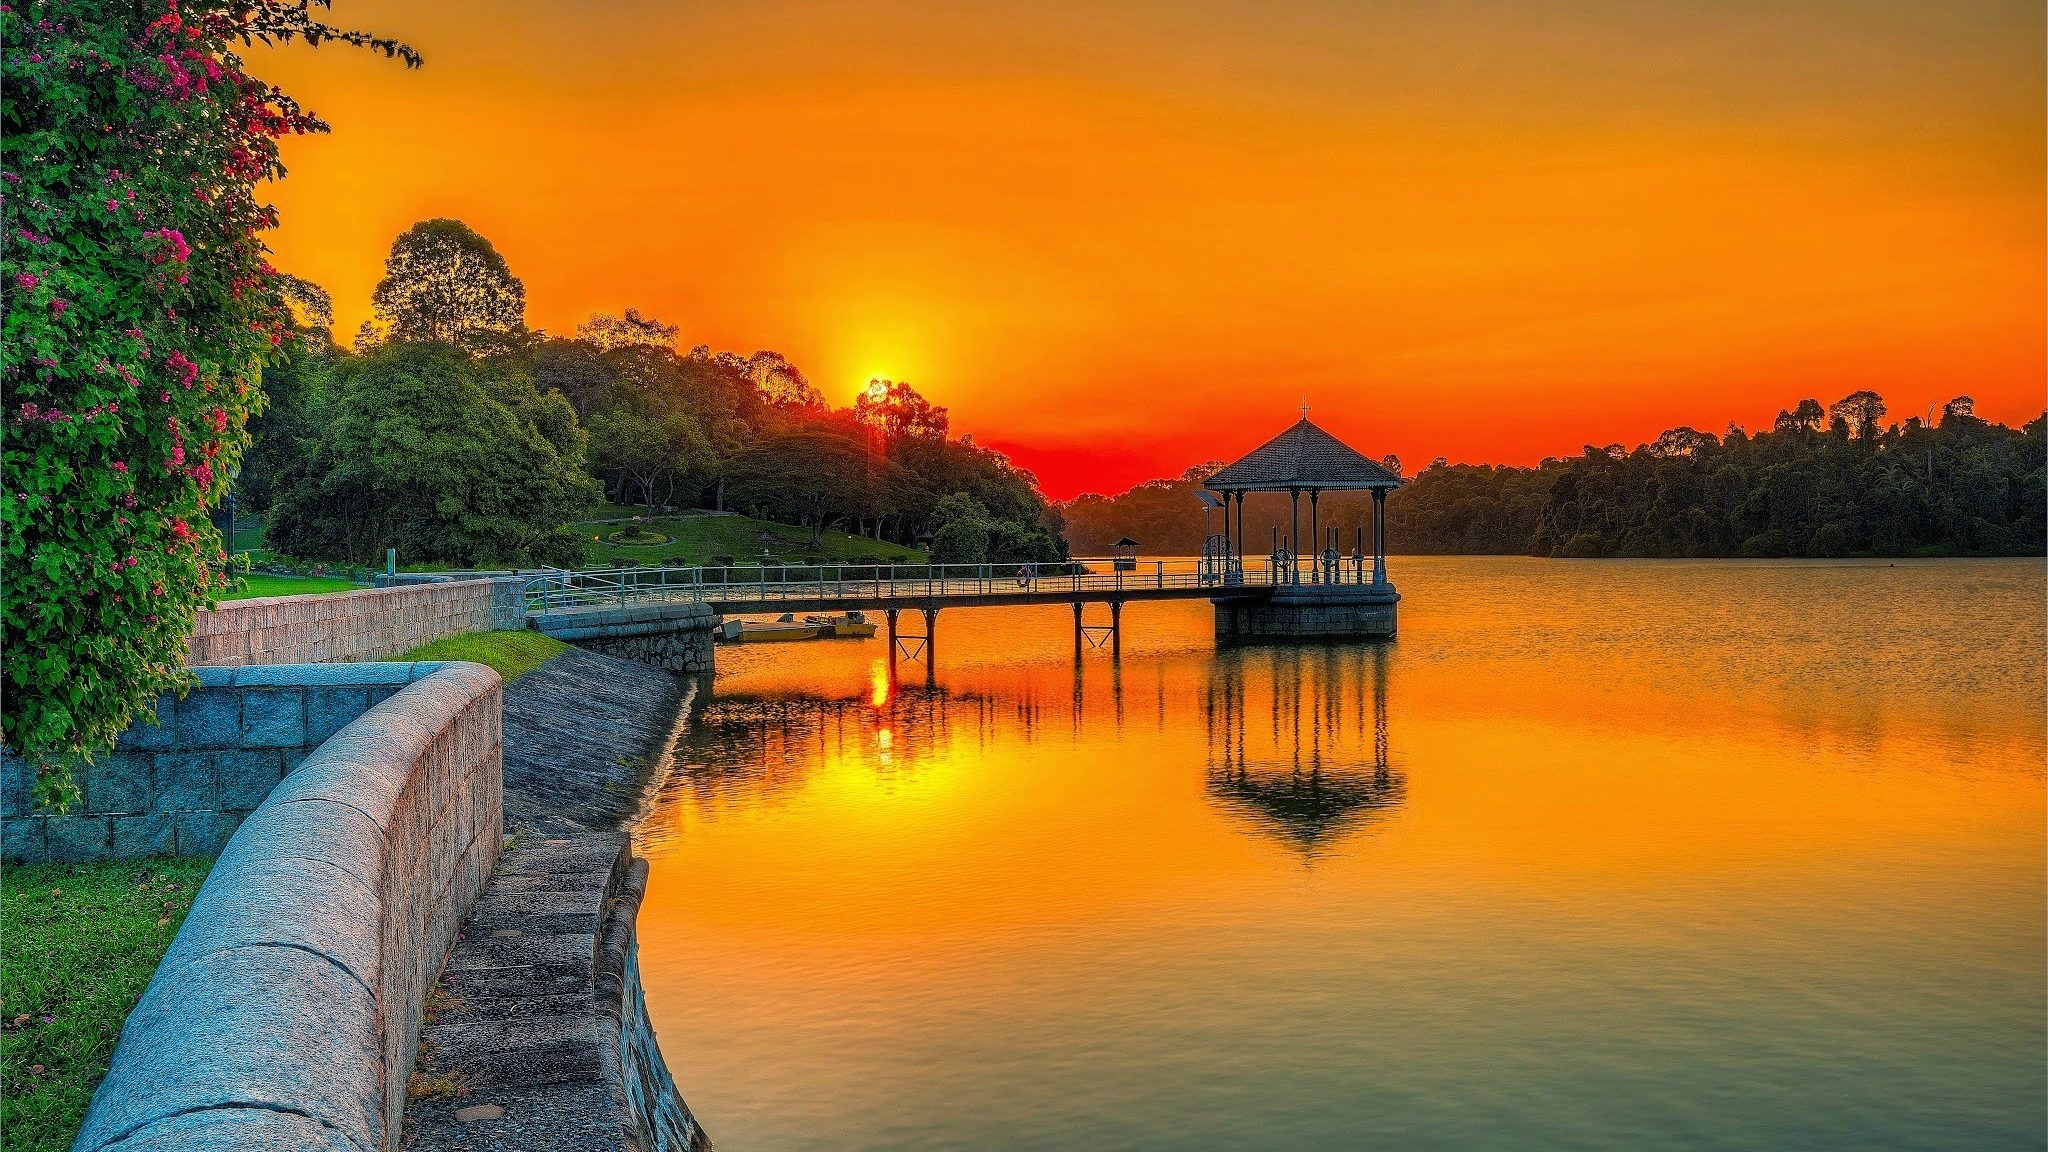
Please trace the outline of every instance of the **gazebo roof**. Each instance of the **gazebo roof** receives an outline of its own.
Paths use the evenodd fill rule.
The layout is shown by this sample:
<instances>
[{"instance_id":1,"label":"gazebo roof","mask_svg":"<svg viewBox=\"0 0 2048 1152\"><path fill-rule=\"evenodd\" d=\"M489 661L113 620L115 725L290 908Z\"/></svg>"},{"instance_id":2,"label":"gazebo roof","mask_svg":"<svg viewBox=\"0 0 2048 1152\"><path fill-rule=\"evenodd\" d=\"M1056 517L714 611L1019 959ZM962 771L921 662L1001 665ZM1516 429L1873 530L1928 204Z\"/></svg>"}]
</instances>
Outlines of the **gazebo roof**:
<instances>
[{"instance_id":1,"label":"gazebo roof","mask_svg":"<svg viewBox=\"0 0 2048 1152\"><path fill-rule=\"evenodd\" d=\"M1395 488L1404 482L1398 475L1335 438L1305 417L1234 463L1209 477L1203 487L1216 491Z\"/></svg>"}]
</instances>

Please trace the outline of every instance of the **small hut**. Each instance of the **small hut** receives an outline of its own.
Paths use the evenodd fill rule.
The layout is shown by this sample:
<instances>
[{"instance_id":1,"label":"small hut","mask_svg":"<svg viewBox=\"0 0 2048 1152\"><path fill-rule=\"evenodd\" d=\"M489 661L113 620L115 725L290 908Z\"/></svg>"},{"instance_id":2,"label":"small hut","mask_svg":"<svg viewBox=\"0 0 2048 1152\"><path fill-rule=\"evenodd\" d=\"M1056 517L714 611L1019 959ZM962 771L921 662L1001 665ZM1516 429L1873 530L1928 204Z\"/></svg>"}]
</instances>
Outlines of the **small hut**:
<instances>
[{"instance_id":1,"label":"small hut","mask_svg":"<svg viewBox=\"0 0 2048 1152\"><path fill-rule=\"evenodd\" d=\"M1125 535L1113 544L1113 569L1120 572L1135 571L1137 566L1137 550L1140 543Z\"/></svg>"}]
</instances>

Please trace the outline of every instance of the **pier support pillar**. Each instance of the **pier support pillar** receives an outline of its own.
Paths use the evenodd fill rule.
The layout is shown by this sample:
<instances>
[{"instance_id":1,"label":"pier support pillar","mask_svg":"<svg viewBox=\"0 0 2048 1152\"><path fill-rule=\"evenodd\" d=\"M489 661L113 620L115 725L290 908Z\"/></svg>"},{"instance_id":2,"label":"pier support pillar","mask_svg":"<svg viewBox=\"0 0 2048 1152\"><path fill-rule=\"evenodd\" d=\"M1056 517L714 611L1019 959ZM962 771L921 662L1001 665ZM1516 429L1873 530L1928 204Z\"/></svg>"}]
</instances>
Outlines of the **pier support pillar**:
<instances>
[{"instance_id":1,"label":"pier support pillar","mask_svg":"<svg viewBox=\"0 0 2048 1152\"><path fill-rule=\"evenodd\" d=\"M1117 600L1111 600L1109 604L1111 615L1111 645L1113 661L1120 660L1121 648L1121 614L1123 603Z\"/></svg>"},{"instance_id":2,"label":"pier support pillar","mask_svg":"<svg viewBox=\"0 0 2048 1152\"><path fill-rule=\"evenodd\" d=\"M1075 600L1072 604L1073 620L1073 641L1074 657L1077 663L1082 659L1084 641L1083 618L1084 603Z\"/></svg>"},{"instance_id":3,"label":"pier support pillar","mask_svg":"<svg viewBox=\"0 0 2048 1152\"><path fill-rule=\"evenodd\" d=\"M926 636L925 643L925 653L928 681L933 678L936 662L936 621L940 612L935 606L922 609L924 619Z\"/></svg>"}]
</instances>

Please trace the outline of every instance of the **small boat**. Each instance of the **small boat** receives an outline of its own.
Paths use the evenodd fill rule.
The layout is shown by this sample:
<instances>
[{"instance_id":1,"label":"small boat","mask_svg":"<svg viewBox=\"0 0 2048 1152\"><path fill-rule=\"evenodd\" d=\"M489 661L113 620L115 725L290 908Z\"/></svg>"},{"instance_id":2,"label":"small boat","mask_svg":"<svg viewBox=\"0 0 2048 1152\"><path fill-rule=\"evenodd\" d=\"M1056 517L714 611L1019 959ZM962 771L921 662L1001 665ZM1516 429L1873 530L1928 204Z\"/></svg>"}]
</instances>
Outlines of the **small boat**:
<instances>
[{"instance_id":1,"label":"small boat","mask_svg":"<svg viewBox=\"0 0 2048 1152\"><path fill-rule=\"evenodd\" d=\"M829 625L832 636L842 638L869 638L877 635L877 625L866 620L862 612L855 610L836 616L823 618Z\"/></svg>"},{"instance_id":2,"label":"small boat","mask_svg":"<svg viewBox=\"0 0 2048 1152\"><path fill-rule=\"evenodd\" d=\"M838 615L811 615L800 621L791 613L785 613L772 622L746 621L735 618L727 618L720 627L721 638L728 642L743 643L777 642L845 637L866 638L877 634L877 625L866 621L862 613L856 611Z\"/></svg>"}]
</instances>

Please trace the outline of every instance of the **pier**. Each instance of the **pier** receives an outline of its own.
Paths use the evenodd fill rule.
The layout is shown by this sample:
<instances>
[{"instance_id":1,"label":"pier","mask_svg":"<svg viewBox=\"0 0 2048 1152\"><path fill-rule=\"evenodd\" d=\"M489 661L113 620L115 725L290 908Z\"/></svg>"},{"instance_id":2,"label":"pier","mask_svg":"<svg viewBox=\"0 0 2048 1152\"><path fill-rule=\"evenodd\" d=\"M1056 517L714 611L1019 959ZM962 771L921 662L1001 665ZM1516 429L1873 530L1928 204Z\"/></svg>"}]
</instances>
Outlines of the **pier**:
<instances>
[{"instance_id":1,"label":"pier","mask_svg":"<svg viewBox=\"0 0 2048 1152\"><path fill-rule=\"evenodd\" d=\"M1204 503L1223 510L1223 532L1208 535L1199 558L1143 560L1136 556L1137 541L1120 540L1117 556L1044 563L734 565L527 572L524 592L531 626L572 642L601 637L609 641L703 628L707 615L881 611L886 621L893 658L935 663L939 613L945 608L1060 603L1071 605L1075 656L1095 647L1121 654L1124 604L1140 601L1206 599L1213 603L1218 641L1288 642L1391 638L1396 633L1399 596L1386 574L1384 515L1386 494L1403 483L1394 471L1347 446L1308 420L1305 408L1301 420L1205 481ZM1374 502L1369 552L1362 532L1347 555L1319 523L1322 496L1339 491L1367 491ZM1248 493L1285 491L1292 501L1290 532L1275 530L1266 556L1246 557L1243 502ZM1301 546L1301 496L1307 495L1310 547ZM1108 606L1108 622L1089 621L1085 608L1094 603Z\"/></svg>"}]
</instances>

